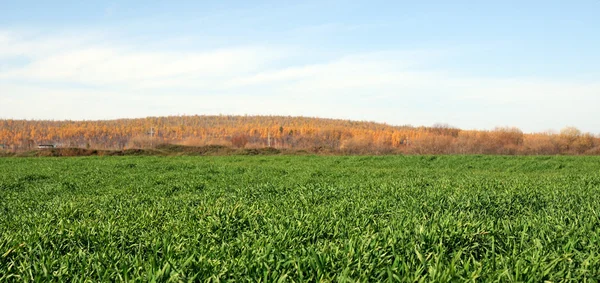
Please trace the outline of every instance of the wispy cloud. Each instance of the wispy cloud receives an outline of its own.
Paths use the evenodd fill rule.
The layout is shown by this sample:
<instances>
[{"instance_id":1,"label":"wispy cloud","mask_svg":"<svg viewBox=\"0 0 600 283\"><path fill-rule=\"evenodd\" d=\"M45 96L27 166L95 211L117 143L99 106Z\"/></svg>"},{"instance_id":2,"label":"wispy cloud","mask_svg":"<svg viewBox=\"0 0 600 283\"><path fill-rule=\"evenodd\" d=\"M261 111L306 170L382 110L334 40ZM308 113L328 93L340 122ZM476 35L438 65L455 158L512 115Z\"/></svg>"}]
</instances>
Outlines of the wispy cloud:
<instances>
[{"instance_id":1,"label":"wispy cloud","mask_svg":"<svg viewBox=\"0 0 600 283\"><path fill-rule=\"evenodd\" d=\"M22 56L28 58L29 64L3 71L0 75L0 79L9 80L24 80L38 82L59 82L95 85L112 85L116 84L131 87L142 87L148 85L164 86L168 87L168 81L179 78L186 78L190 81L208 81L214 77L233 76L255 71L262 65L278 58L277 51L262 47L236 47L197 52L177 52L166 50L146 50L141 46L130 46L117 43L95 42L88 43L70 38L54 39L41 38L37 40L25 40L4 35L2 39L4 47L0 52L5 55L5 60L11 56ZM176 79L173 83L183 83Z\"/></svg>"},{"instance_id":2,"label":"wispy cloud","mask_svg":"<svg viewBox=\"0 0 600 283\"><path fill-rule=\"evenodd\" d=\"M395 124L430 124L444 122L467 128L492 128L497 125L514 125L530 132L571 125L578 125L584 130L600 132L596 120L596 105L600 105L600 87L598 83L525 77L508 79L461 75L440 63L442 59L460 53L461 49L425 50L388 50L330 55L317 60L300 46L258 45L179 51L164 44L158 50L153 42L132 42L116 39L105 33L87 33L85 37L71 33L41 33L0 30L0 117L11 118L95 119L178 114L274 114L315 116L373 120Z\"/></svg>"}]
</instances>

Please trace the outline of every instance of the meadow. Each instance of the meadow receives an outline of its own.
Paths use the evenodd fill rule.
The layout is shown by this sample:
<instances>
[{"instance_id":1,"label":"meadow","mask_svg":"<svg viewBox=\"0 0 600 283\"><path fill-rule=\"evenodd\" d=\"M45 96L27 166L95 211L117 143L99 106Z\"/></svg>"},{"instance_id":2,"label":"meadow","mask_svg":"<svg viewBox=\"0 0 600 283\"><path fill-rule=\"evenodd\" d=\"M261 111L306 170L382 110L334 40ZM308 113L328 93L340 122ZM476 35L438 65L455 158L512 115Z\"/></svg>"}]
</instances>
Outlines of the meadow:
<instances>
[{"instance_id":1,"label":"meadow","mask_svg":"<svg viewBox=\"0 0 600 283\"><path fill-rule=\"evenodd\" d=\"M149 156L97 157L0 158L0 282L61 281L155 281L159 282L196 281L274 282L457 281L558 281L595 282L600 280L600 157L542 156L238 156L169 157Z\"/></svg>"}]
</instances>

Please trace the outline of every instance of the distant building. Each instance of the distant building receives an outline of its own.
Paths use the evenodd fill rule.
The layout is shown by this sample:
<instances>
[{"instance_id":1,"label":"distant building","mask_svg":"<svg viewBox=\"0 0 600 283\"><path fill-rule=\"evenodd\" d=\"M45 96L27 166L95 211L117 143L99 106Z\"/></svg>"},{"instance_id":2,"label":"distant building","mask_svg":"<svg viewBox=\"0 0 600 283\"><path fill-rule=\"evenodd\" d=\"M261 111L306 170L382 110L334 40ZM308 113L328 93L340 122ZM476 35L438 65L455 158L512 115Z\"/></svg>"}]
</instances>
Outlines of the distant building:
<instances>
[{"instance_id":1,"label":"distant building","mask_svg":"<svg viewBox=\"0 0 600 283\"><path fill-rule=\"evenodd\" d=\"M52 144L40 144L39 146L38 144L38 149L46 149L52 148L56 147Z\"/></svg>"}]
</instances>

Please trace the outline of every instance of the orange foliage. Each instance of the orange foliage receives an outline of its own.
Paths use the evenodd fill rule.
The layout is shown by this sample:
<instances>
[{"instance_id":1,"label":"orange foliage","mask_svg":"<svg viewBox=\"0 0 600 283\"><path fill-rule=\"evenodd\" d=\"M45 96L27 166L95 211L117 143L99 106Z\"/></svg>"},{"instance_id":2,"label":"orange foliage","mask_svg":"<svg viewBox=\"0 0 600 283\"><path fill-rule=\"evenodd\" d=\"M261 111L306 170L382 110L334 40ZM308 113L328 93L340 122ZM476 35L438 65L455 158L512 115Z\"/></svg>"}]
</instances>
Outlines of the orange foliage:
<instances>
[{"instance_id":1,"label":"orange foliage","mask_svg":"<svg viewBox=\"0 0 600 283\"><path fill-rule=\"evenodd\" d=\"M6 150L25 150L33 148L38 144L50 143L62 147L70 147L104 149L142 148L154 146L161 143L174 143L188 145L207 145L216 144L239 147L264 147L270 143L272 147L310 150L317 152L336 152L350 154L384 154L397 153L420 154L598 154L600 150L600 138L571 127L563 129L559 134L542 133L526 134L516 128L503 127L488 131L461 130L444 124L438 124L431 127L394 126L379 123L300 117L270 116L197 116L152 117L137 119L125 119L102 121L50 121L0 120L0 142Z\"/></svg>"}]
</instances>

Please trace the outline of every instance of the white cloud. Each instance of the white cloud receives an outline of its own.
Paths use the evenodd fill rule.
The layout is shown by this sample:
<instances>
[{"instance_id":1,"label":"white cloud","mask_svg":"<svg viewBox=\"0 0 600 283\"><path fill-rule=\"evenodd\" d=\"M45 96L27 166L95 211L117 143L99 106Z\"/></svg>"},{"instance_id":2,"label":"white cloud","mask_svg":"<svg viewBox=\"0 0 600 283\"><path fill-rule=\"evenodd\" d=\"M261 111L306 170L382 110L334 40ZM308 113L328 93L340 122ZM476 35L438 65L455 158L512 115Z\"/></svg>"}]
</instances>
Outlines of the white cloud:
<instances>
[{"instance_id":1,"label":"white cloud","mask_svg":"<svg viewBox=\"0 0 600 283\"><path fill-rule=\"evenodd\" d=\"M132 87L146 87L159 86L170 87L169 82L176 84L187 84L179 78L188 78L189 82L209 81L213 78L218 77L236 75L254 71L263 64L275 59L279 56L277 52L259 47L239 47L198 52L180 52L145 50L139 46L123 46L116 44L106 46L102 43L94 44L89 44L82 46L67 39L63 41L50 41L46 39L41 39L39 45L39 51L31 47L37 45L30 41L20 41L9 38L5 39L7 51L1 50L7 54L18 54L31 60L30 64L0 73L0 79L9 80L31 80L45 82L54 82L75 83L93 85L111 85L116 84ZM20 54L15 51L20 50Z\"/></svg>"},{"instance_id":2,"label":"white cloud","mask_svg":"<svg viewBox=\"0 0 600 283\"><path fill-rule=\"evenodd\" d=\"M0 31L0 65L16 55L29 59L27 64L0 68L0 118L97 119L183 114L278 114L373 120L395 124L427 125L442 121L464 128L492 128L498 125L518 126L527 131L539 131L573 124L586 131L600 132L595 106L600 105L600 85L596 83L540 78L487 78L454 74L450 69L430 67L439 59L452 54L445 50L396 50L334 55L316 62L311 54L298 54L302 47L286 48L271 46L235 46L227 48L178 52L173 50L149 48L142 42L117 41L106 34L90 34L80 37L67 33L45 35ZM294 64L279 62L293 57Z\"/></svg>"}]
</instances>

